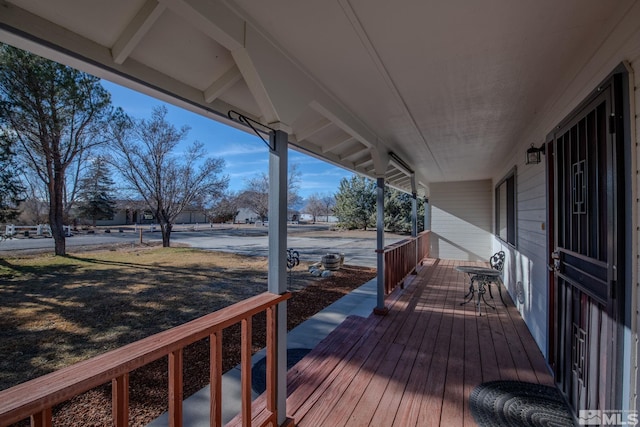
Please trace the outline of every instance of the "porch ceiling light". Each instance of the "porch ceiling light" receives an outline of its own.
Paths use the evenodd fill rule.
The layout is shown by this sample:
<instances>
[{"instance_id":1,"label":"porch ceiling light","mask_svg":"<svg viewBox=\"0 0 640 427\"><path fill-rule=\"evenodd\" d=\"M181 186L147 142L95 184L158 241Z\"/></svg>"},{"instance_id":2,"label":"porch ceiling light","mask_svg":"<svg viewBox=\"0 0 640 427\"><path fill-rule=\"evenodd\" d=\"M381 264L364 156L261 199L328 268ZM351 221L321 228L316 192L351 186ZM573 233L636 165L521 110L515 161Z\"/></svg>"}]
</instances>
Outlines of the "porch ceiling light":
<instances>
[{"instance_id":1,"label":"porch ceiling light","mask_svg":"<svg viewBox=\"0 0 640 427\"><path fill-rule=\"evenodd\" d=\"M536 148L532 143L530 147L526 152L526 164L539 164L541 161L541 153L545 155L545 148L544 144L537 148Z\"/></svg>"}]
</instances>

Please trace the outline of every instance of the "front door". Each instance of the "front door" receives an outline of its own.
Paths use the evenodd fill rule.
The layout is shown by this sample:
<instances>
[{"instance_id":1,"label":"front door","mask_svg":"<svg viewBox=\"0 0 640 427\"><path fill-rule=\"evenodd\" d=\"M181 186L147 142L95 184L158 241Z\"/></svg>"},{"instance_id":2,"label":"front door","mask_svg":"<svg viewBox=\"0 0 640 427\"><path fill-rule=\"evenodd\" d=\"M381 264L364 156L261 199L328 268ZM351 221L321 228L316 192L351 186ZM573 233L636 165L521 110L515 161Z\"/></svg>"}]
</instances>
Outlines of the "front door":
<instances>
[{"instance_id":1,"label":"front door","mask_svg":"<svg viewBox=\"0 0 640 427\"><path fill-rule=\"evenodd\" d=\"M619 382L615 380L619 372L616 364L620 313L616 305L622 281L624 255L620 249L623 243L624 212L622 208L624 164L621 130L615 109L618 86L614 77L605 84L570 118L553 133L553 145L548 151L551 156L549 176L553 199L548 203L553 213L552 223L553 235L549 237L553 252L552 300L554 305L555 328L552 333L556 382L577 415L580 409L614 409L619 407Z\"/></svg>"}]
</instances>

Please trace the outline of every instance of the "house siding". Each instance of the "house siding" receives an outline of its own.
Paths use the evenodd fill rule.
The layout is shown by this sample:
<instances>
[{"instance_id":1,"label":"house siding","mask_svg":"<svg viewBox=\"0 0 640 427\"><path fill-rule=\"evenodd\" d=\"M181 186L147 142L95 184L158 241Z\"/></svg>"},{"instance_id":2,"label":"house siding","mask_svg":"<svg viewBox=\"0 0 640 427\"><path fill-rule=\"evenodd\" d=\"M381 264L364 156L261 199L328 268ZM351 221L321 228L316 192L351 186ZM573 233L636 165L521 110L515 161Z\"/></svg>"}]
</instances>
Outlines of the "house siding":
<instances>
[{"instance_id":1,"label":"house siding","mask_svg":"<svg viewBox=\"0 0 640 427\"><path fill-rule=\"evenodd\" d=\"M549 252L547 240L546 169L544 165L524 165L525 152L532 142L537 147L546 141L546 135L575 108L621 63L626 63L629 70L630 114L627 123L630 133L628 152L629 169L631 173L627 181L627 219L626 228L631 238L627 243L626 296L628 314L624 328L622 365L623 390L622 409L638 410L638 385L640 381L637 359L638 341L640 296L638 280L640 273L638 261L639 248L640 200L640 174L637 169L640 159L637 148L640 132L640 93L637 82L640 58L640 2L635 2L607 33L595 53L576 59L575 67L558 80L557 96L549 99L540 108L536 118L516 139L519 143L496 171L492 182L499 182L513 167L517 166L517 243L514 248L494 237L493 250L505 250L507 257L504 276L505 284L542 352L547 357L549 330L548 317L549 303L547 257Z\"/></svg>"},{"instance_id":2,"label":"house siding","mask_svg":"<svg viewBox=\"0 0 640 427\"><path fill-rule=\"evenodd\" d=\"M473 261L482 260L486 262L491 255L491 237L493 210L491 201L493 188L490 180L458 182L435 183L430 186L431 223L431 256L438 258Z\"/></svg>"},{"instance_id":3,"label":"house siding","mask_svg":"<svg viewBox=\"0 0 640 427\"><path fill-rule=\"evenodd\" d=\"M546 260L547 235L546 230L546 187L545 168L543 164L535 165L528 165L520 164L516 172L516 223L517 231L515 247L507 244L498 238L494 238L494 251L504 250L506 254L506 258L503 281L505 285L543 354L547 355L548 325L548 290Z\"/></svg>"}]
</instances>

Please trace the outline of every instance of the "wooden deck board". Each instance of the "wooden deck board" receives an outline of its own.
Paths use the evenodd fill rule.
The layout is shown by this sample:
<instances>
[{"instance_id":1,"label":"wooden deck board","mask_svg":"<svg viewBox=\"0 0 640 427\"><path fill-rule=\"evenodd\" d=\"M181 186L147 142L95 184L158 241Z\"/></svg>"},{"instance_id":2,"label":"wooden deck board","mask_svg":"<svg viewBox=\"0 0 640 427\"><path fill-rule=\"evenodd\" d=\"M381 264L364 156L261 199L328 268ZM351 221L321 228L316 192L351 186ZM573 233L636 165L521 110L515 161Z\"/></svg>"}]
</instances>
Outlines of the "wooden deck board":
<instances>
[{"instance_id":1,"label":"wooden deck board","mask_svg":"<svg viewBox=\"0 0 640 427\"><path fill-rule=\"evenodd\" d=\"M552 384L553 380L547 369L545 361L515 307L506 294L507 308L497 297L496 310L489 308L478 317L474 303L460 306L467 286L467 276L454 270L460 262L439 260L428 262L405 288L386 301L390 310L386 316L371 316L358 322L352 320L348 331L337 329L343 336L339 339L327 339L311 354L312 359L300 361L300 367L289 372L290 395L288 399L288 413L299 426L390 426L476 426L469 409L468 398L473 389L483 381L506 379ZM332 363L324 363L323 358L330 358Z\"/></svg>"}]
</instances>

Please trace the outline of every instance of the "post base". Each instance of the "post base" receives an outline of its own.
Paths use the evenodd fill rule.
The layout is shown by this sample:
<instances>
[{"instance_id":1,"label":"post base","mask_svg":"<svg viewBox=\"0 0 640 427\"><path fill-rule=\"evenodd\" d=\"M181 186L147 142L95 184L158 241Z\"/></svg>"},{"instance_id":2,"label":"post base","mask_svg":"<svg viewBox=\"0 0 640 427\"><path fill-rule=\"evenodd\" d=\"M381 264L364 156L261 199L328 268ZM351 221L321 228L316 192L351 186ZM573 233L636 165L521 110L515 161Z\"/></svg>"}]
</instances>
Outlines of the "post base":
<instances>
[{"instance_id":1,"label":"post base","mask_svg":"<svg viewBox=\"0 0 640 427\"><path fill-rule=\"evenodd\" d=\"M388 314L389 310L387 307L379 308L377 307L373 309L373 313L376 315L380 315L383 316Z\"/></svg>"}]
</instances>

